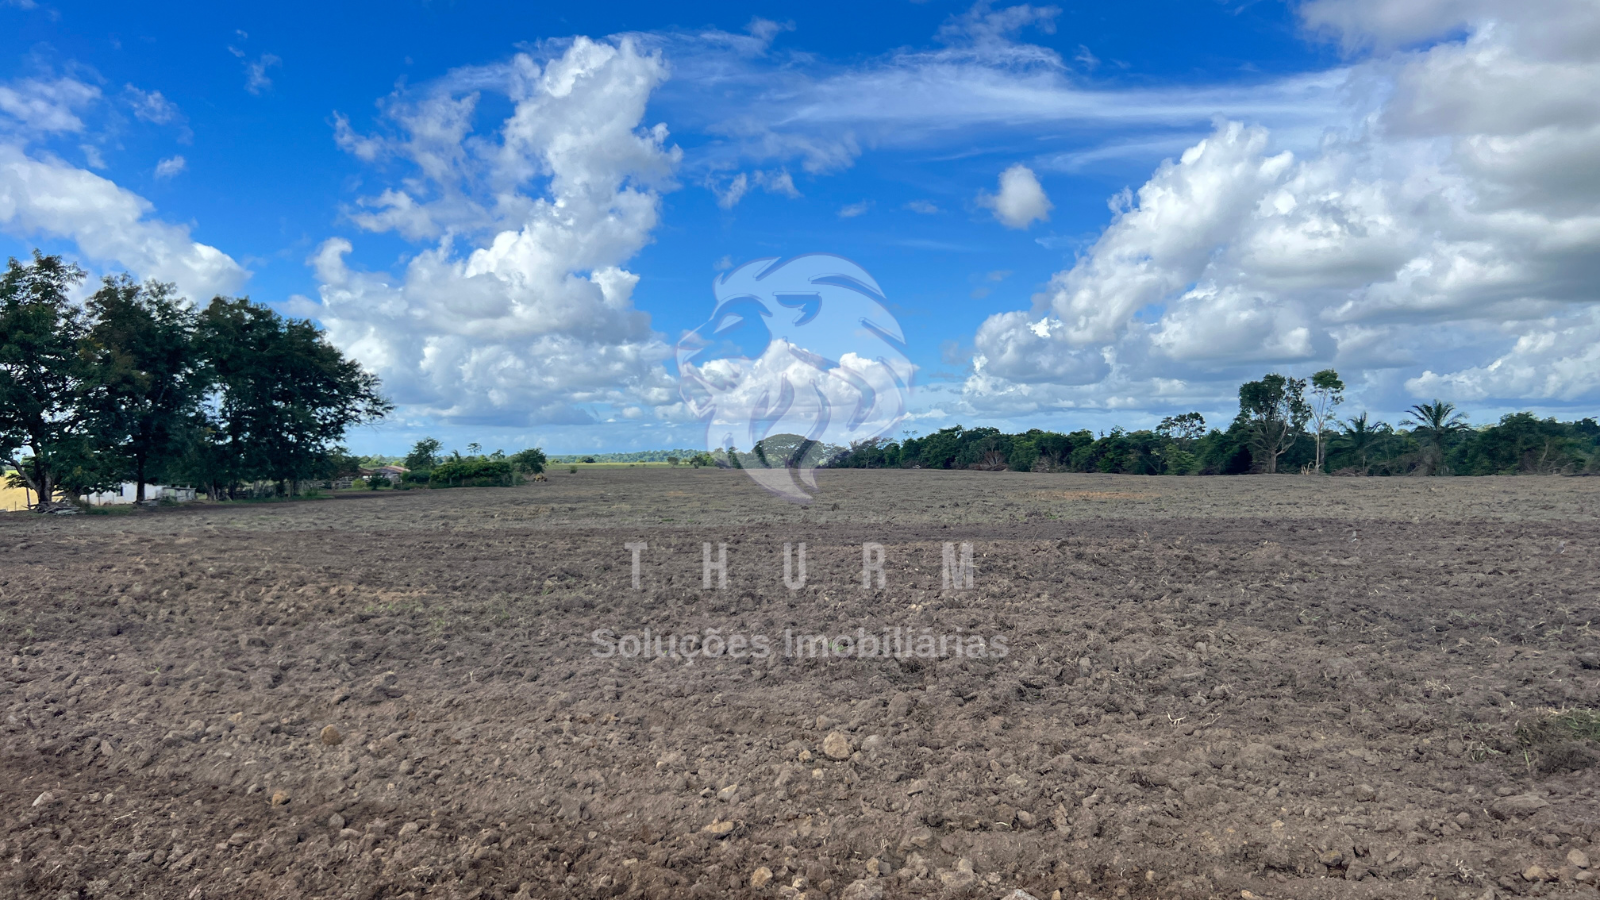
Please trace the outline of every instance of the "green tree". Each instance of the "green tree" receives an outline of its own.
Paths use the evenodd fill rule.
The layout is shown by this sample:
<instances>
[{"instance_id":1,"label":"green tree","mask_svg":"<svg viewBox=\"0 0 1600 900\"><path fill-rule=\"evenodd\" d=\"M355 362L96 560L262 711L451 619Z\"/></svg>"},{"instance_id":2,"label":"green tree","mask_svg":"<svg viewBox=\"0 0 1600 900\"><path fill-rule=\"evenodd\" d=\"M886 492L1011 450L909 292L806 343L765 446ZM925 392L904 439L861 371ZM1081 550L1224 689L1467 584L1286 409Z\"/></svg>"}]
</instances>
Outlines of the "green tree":
<instances>
[{"instance_id":1,"label":"green tree","mask_svg":"<svg viewBox=\"0 0 1600 900\"><path fill-rule=\"evenodd\" d=\"M1411 432L1421 445L1423 474L1441 474L1445 472L1444 460L1448 442L1455 435L1469 428L1465 415L1456 411L1454 404L1435 399L1432 403L1415 404L1407 412L1417 423Z\"/></svg>"},{"instance_id":2,"label":"green tree","mask_svg":"<svg viewBox=\"0 0 1600 900\"><path fill-rule=\"evenodd\" d=\"M87 369L80 347L88 329L83 311L68 298L68 292L85 277L81 269L57 256L44 256L36 250L30 264L10 259L0 282L0 450L23 484L37 495L39 509L52 504L63 472L87 473L90 468L82 400ZM74 480L81 482L100 480L93 476Z\"/></svg>"},{"instance_id":3,"label":"green tree","mask_svg":"<svg viewBox=\"0 0 1600 900\"><path fill-rule=\"evenodd\" d=\"M1550 474L1582 470L1588 461L1588 448L1579 429L1581 423L1562 423L1550 418L1541 420L1529 411L1504 415L1497 424L1480 429L1451 454L1452 471L1473 475L1496 474Z\"/></svg>"},{"instance_id":4,"label":"green tree","mask_svg":"<svg viewBox=\"0 0 1600 900\"><path fill-rule=\"evenodd\" d=\"M154 282L141 286L126 275L108 277L86 305L94 320L82 345L88 366L84 408L95 448L119 478L136 482L136 500L145 501L145 485L155 472L161 476L183 454L182 440L192 432L193 420L206 385L202 366L196 355L193 338L195 316L170 285Z\"/></svg>"},{"instance_id":5,"label":"green tree","mask_svg":"<svg viewBox=\"0 0 1600 900\"><path fill-rule=\"evenodd\" d=\"M1358 416L1345 420L1345 428L1330 441L1330 449L1352 456L1359 461L1360 467L1365 474L1370 468L1370 457L1380 437L1380 432L1369 419L1368 413L1364 411Z\"/></svg>"},{"instance_id":6,"label":"green tree","mask_svg":"<svg viewBox=\"0 0 1600 900\"><path fill-rule=\"evenodd\" d=\"M1191 412L1174 416L1164 417L1155 430L1157 435L1176 444L1181 450L1192 451L1193 443L1206 434L1206 423L1204 417L1198 412Z\"/></svg>"},{"instance_id":7,"label":"green tree","mask_svg":"<svg viewBox=\"0 0 1600 900\"><path fill-rule=\"evenodd\" d=\"M416 472L427 472L439 464L441 460L440 455L442 448L441 442L430 437L425 437L415 443L409 454L405 458L403 463L408 470Z\"/></svg>"},{"instance_id":8,"label":"green tree","mask_svg":"<svg viewBox=\"0 0 1600 900\"><path fill-rule=\"evenodd\" d=\"M1314 427L1315 449L1315 470L1319 473L1324 472L1327 425L1332 418L1336 407L1342 403L1345 385L1335 370L1330 368L1316 372L1311 379L1311 396L1310 419Z\"/></svg>"},{"instance_id":9,"label":"green tree","mask_svg":"<svg viewBox=\"0 0 1600 900\"><path fill-rule=\"evenodd\" d=\"M540 448L528 448L511 455L509 459L515 471L534 474L540 474L546 469L547 459L545 453Z\"/></svg>"},{"instance_id":10,"label":"green tree","mask_svg":"<svg viewBox=\"0 0 1600 900\"><path fill-rule=\"evenodd\" d=\"M379 419L394 408L379 392L379 380L330 345L313 322L284 318L270 308L247 300L218 297L200 315L196 340L210 365L214 388L211 411L214 440L224 449L231 481L257 479L277 481L280 493L287 493L291 484L314 474L349 427Z\"/></svg>"},{"instance_id":11,"label":"green tree","mask_svg":"<svg viewBox=\"0 0 1600 900\"><path fill-rule=\"evenodd\" d=\"M1243 385L1239 389L1240 415L1249 429L1252 450L1261 469L1269 474L1276 473L1279 458L1298 439L1311 415L1311 410L1304 398L1306 381L1273 373Z\"/></svg>"}]
</instances>

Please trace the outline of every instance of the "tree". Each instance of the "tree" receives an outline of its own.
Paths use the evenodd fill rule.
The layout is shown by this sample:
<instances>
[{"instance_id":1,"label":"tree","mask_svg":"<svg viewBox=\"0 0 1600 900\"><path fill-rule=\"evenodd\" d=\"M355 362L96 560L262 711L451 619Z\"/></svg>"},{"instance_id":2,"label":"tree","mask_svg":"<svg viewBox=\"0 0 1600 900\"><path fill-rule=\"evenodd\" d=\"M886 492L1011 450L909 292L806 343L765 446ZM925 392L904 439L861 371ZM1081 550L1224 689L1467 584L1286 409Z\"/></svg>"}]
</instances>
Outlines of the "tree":
<instances>
[{"instance_id":1,"label":"tree","mask_svg":"<svg viewBox=\"0 0 1600 900\"><path fill-rule=\"evenodd\" d=\"M408 470L418 472L427 472L440 463L441 442L430 437L425 437L415 443L411 451L405 458L403 463Z\"/></svg>"},{"instance_id":2,"label":"tree","mask_svg":"<svg viewBox=\"0 0 1600 900\"><path fill-rule=\"evenodd\" d=\"M1346 420L1344 429L1330 443L1332 450L1351 454L1360 460L1361 469L1365 472L1370 468L1369 456L1380 436L1380 431L1371 423L1367 412L1362 412L1359 416Z\"/></svg>"},{"instance_id":3,"label":"tree","mask_svg":"<svg viewBox=\"0 0 1600 900\"><path fill-rule=\"evenodd\" d=\"M1258 464L1268 474L1276 473L1278 458L1297 441L1312 411L1304 399L1306 381L1273 373L1258 381L1246 383L1240 387L1240 415L1250 431L1252 452L1258 451Z\"/></svg>"},{"instance_id":4,"label":"tree","mask_svg":"<svg viewBox=\"0 0 1600 900\"><path fill-rule=\"evenodd\" d=\"M1312 398L1310 416L1315 429L1314 434L1316 443L1315 462L1315 470L1319 473L1323 473L1325 461L1325 443L1326 425L1332 419L1335 408L1343 402L1343 391L1345 386L1335 370L1330 368L1315 373L1311 380L1311 390Z\"/></svg>"},{"instance_id":5,"label":"tree","mask_svg":"<svg viewBox=\"0 0 1600 900\"><path fill-rule=\"evenodd\" d=\"M1443 474L1446 444L1449 438L1469 428L1465 415L1456 411L1454 404L1435 399L1432 403L1414 405L1407 412L1417 423L1412 432L1422 446L1422 468L1424 474Z\"/></svg>"},{"instance_id":6,"label":"tree","mask_svg":"<svg viewBox=\"0 0 1600 900\"><path fill-rule=\"evenodd\" d=\"M204 368L196 356L193 338L195 316L170 285L154 282L141 286L126 275L108 277L86 304L94 319L83 345L88 368L84 407L96 450L105 456L119 480L126 478L136 482L136 501L145 500L145 485L152 472L162 472L183 453L182 440L188 434L205 388Z\"/></svg>"},{"instance_id":7,"label":"tree","mask_svg":"<svg viewBox=\"0 0 1600 900\"><path fill-rule=\"evenodd\" d=\"M243 299L216 297L199 316L197 342L210 364L214 390L210 401L214 440L225 452L230 484L246 478L278 481L280 493L287 493L289 484L313 475L349 427L382 418L394 406L378 393L379 380L327 343L319 328L307 320L285 319L268 307Z\"/></svg>"},{"instance_id":8,"label":"tree","mask_svg":"<svg viewBox=\"0 0 1600 900\"><path fill-rule=\"evenodd\" d=\"M36 251L28 265L11 258L0 281L0 452L25 485L37 495L37 508L49 508L57 491L62 471L88 472L89 455L81 403L86 371L80 347L88 328L82 311L68 298L68 292L85 277L81 269L57 256L45 256ZM19 456L25 447L30 456ZM93 477L78 482L101 480Z\"/></svg>"},{"instance_id":9,"label":"tree","mask_svg":"<svg viewBox=\"0 0 1600 900\"><path fill-rule=\"evenodd\" d=\"M1180 449L1187 451L1191 449L1194 442L1206 434L1206 423L1204 417L1198 412L1190 412L1174 416L1164 417L1154 432L1161 437L1177 444Z\"/></svg>"},{"instance_id":10,"label":"tree","mask_svg":"<svg viewBox=\"0 0 1600 900\"><path fill-rule=\"evenodd\" d=\"M539 474L545 470L547 463L547 458L541 448L528 448L511 455L509 459L514 469L519 472Z\"/></svg>"}]
</instances>

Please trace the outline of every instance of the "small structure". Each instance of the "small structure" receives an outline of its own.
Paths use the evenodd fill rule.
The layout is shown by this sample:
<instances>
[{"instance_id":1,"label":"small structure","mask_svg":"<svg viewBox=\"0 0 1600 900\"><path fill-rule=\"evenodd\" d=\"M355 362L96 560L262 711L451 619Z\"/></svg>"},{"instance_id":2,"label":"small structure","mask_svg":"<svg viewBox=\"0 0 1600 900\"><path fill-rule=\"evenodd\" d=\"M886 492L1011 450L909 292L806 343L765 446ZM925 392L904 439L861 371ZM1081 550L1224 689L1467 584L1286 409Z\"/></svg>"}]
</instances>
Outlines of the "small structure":
<instances>
[{"instance_id":1,"label":"small structure","mask_svg":"<svg viewBox=\"0 0 1600 900\"><path fill-rule=\"evenodd\" d=\"M122 505L130 505L136 502L138 485L134 482L125 482L115 491L96 492L84 496L84 501L93 506ZM181 503L194 501L196 497L195 489L188 487L167 486L146 483L144 495L147 503L163 501Z\"/></svg>"},{"instance_id":2,"label":"small structure","mask_svg":"<svg viewBox=\"0 0 1600 900\"><path fill-rule=\"evenodd\" d=\"M361 468L361 475L366 478L379 477L385 478L393 484L399 484L404 476L409 470L405 467L397 465L383 465L371 469Z\"/></svg>"}]
</instances>

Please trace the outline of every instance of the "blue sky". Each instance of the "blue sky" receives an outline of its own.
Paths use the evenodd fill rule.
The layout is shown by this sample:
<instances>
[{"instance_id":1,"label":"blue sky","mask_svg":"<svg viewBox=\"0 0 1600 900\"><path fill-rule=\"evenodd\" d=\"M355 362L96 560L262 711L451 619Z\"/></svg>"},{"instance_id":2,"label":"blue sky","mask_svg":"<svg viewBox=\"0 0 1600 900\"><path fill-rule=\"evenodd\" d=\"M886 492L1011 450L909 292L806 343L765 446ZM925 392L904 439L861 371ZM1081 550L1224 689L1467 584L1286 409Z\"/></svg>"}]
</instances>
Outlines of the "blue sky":
<instances>
[{"instance_id":1,"label":"blue sky","mask_svg":"<svg viewBox=\"0 0 1600 900\"><path fill-rule=\"evenodd\" d=\"M355 450L396 453L422 434L510 449L537 444L556 452L695 446L706 434L680 398L671 345L712 314L712 277L748 259L828 252L853 259L882 286L917 371L908 430L981 423L1016 428L1137 427L1190 408L1225 422L1239 381L1274 369L1302 374L1335 365L1351 384L1349 406L1392 418L1417 399L1451 398L1483 421L1511 407L1590 416L1600 385L1595 278L1599 256L1600 13L1581 0L1317 0L1308 4L1184 2L1026 6L947 4L604 4L556 10L460 3L134 9L125 5L0 2L0 252L21 257L35 246L81 259L89 269L176 281L194 299L235 292L323 322L335 342L380 373L401 407L393 421L351 435Z\"/></svg>"}]
</instances>

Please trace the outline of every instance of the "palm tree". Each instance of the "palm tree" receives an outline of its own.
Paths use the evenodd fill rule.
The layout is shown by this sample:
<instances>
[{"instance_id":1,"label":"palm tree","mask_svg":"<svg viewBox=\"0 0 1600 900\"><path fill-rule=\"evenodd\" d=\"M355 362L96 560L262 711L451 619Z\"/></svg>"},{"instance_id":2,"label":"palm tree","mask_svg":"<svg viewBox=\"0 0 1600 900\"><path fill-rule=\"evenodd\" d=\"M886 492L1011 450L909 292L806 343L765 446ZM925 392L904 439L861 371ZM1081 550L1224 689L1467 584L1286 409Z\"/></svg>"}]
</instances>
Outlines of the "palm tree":
<instances>
[{"instance_id":1,"label":"palm tree","mask_svg":"<svg viewBox=\"0 0 1600 900\"><path fill-rule=\"evenodd\" d=\"M1423 465L1429 474L1435 474L1443 470L1443 458L1446 440L1452 435L1468 428L1465 415L1456 411L1454 404L1435 399L1431 404L1416 404L1408 410L1409 415L1418 422L1412 433L1423 443Z\"/></svg>"},{"instance_id":2,"label":"palm tree","mask_svg":"<svg viewBox=\"0 0 1600 900\"><path fill-rule=\"evenodd\" d=\"M1370 468L1368 456L1378 440L1379 434L1370 421L1368 413L1364 412L1358 416L1345 421L1345 430L1338 434L1332 443L1332 447L1335 451L1355 454L1360 460L1364 473Z\"/></svg>"}]
</instances>

